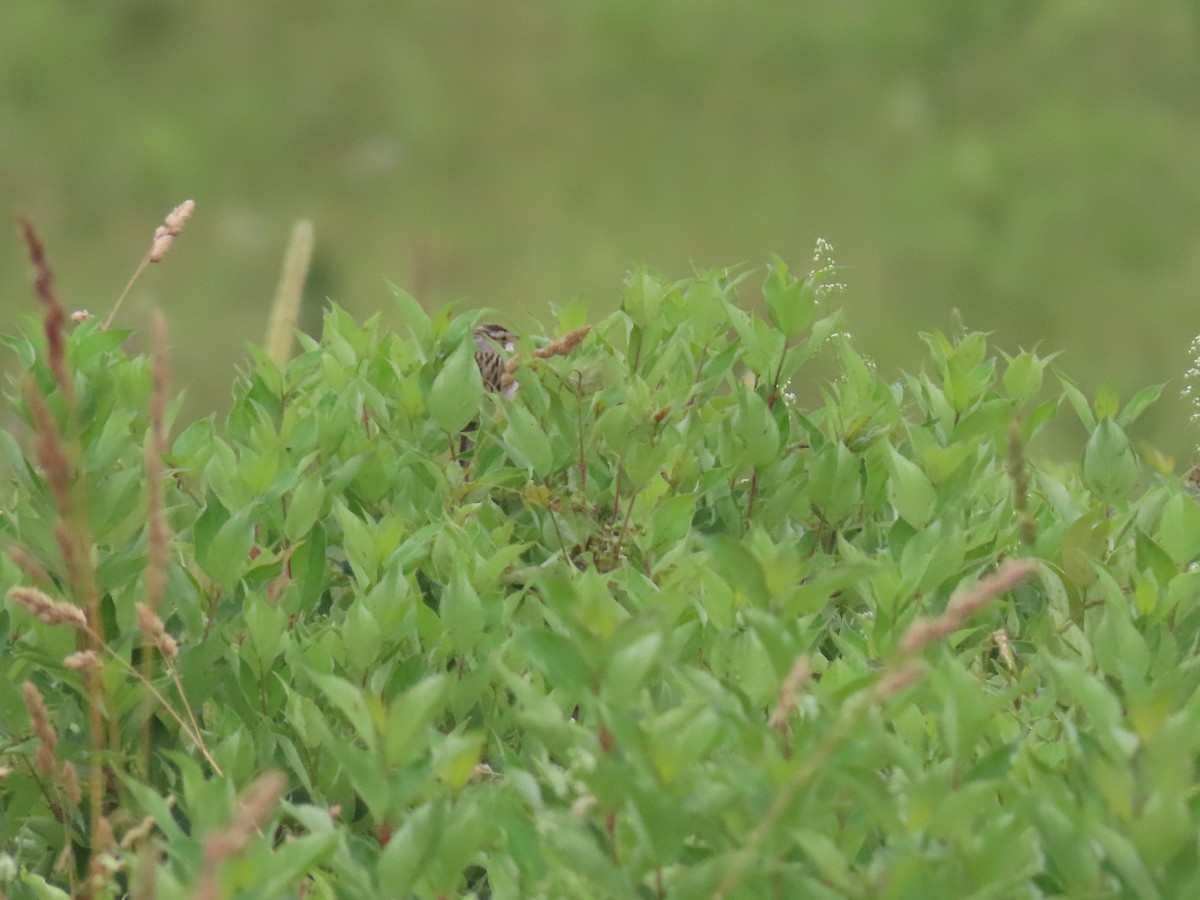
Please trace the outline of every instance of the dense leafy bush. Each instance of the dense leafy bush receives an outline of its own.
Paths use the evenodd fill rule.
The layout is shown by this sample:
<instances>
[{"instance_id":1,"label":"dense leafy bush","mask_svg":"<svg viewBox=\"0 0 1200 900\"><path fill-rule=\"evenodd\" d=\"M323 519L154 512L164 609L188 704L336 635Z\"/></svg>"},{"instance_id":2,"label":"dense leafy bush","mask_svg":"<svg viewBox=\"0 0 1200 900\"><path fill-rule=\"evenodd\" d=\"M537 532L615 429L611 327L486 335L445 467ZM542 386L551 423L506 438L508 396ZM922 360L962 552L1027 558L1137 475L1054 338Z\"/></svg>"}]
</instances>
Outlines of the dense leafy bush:
<instances>
[{"instance_id":1,"label":"dense leafy bush","mask_svg":"<svg viewBox=\"0 0 1200 900\"><path fill-rule=\"evenodd\" d=\"M406 335L330 310L323 333L282 369L255 352L224 427L200 420L162 444L162 361L120 349L130 335L83 323L65 338L65 367L37 330L6 340L27 373L11 392L11 430L0 437L6 481L0 578L10 597L0 619L1 882L10 897L133 891L139 896L500 897L897 897L1164 896L1200 894L1197 800L1200 509L1180 478L1142 466L1124 432L1157 391L1090 402L1067 381L1044 387L1047 361L1031 353L994 356L982 334L926 335L927 369L893 384L883 381L820 301L827 269L797 280L776 259L763 280L764 318L738 303L739 277L717 271L674 283L640 270L629 276L621 309L583 335L580 305L556 311L559 342L527 338L513 401L484 392L472 359L472 316L428 315L399 290ZM1080 466L1038 466L1023 449L1059 413L1080 420L1088 434ZM819 351L840 370L814 408L802 408L788 390ZM480 416L474 449L460 459L458 430Z\"/></svg>"}]
</instances>

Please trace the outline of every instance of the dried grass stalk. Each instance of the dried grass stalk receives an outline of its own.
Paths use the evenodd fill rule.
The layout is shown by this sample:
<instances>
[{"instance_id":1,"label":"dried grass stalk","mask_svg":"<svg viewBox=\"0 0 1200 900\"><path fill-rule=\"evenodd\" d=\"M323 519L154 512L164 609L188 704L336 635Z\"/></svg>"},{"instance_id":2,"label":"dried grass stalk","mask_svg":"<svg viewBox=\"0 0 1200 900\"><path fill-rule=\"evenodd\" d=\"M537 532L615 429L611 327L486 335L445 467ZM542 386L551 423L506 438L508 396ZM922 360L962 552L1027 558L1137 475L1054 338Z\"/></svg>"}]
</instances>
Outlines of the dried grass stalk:
<instances>
[{"instance_id":1,"label":"dried grass stalk","mask_svg":"<svg viewBox=\"0 0 1200 900\"><path fill-rule=\"evenodd\" d=\"M887 669L876 683L873 690L873 695L876 700L881 702L903 691L913 684L923 676L925 669L924 665L918 660L908 660L898 666Z\"/></svg>"},{"instance_id":2,"label":"dried grass stalk","mask_svg":"<svg viewBox=\"0 0 1200 900\"><path fill-rule=\"evenodd\" d=\"M135 606L139 626L148 640L152 642L165 659L173 660L178 657L178 646L176 641L167 633L161 619L148 605L138 602Z\"/></svg>"},{"instance_id":3,"label":"dried grass stalk","mask_svg":"<svg viewBox=\"0 0 1200 900\"><path fill-rule=\"evenodd\" d=\"M801 690L811 678L812 674L811 663L807 655L800 655L796 659L780 687L780 695L778 705L772 713L769 722L772 728L781 731L785 729L788 721L795 710Z\"/></svg>"},{"instance_id":4,"label":"dried grass stalk","mask_svg":"<svg viewBox=\"0 0 1200 900\"><path fill-rule=\"evenodd\" d=\"M1029 545L1036 543L1037 533L1036 524L1028 509L1028 496L1030 481L1029 469L1026 457L1020 422L1014 418L1009 424L1007 470L1013 486L1013 506L1018 518L1019 529L1022 541Z\"/></svg>"},{"instance_id":5,"label":"dried grass stalk","mask_svg":"<svg viewBox=\"0 0 1200 900\"><path fill-rule=\"evenodd\" d=\"M167 216L163 224L155 230L151 247L137 267L101 327L106 330L110 327L117 312L137 280L149 265L161 261L169 250L175 237L179 235L195 210L195 201L189 199L176 207Z\"/></svg>"},{"instance_id":6,"label":"dried grass stalk","mask_svg":"<svg viewBox=\"0 0 1200 900\"><path fill-rule=\"evenodd\" d=\"M220 868L226 861L245 850L251 840L276 807L286 785L286 779L281 772L268 772L251 785L244 796L229 827L213 834L205 841L203 870L194 897L198 900L216 900L220 895Z\"/></svg>"},{"instance_id":7,"label":"dried grass stalk","mask_svg":"<svg viewBox=\"0 0 1200 900\"><path fill-rule=\"evenodd\" d=\"M294 225L284 259L283 267L269 317L265 346L268 358L282 368L290 358L302 300L304 286L309 273L314 245L314 231L311 221L301 220Z\"/></svg>"},{"instance_id":8,"label":"dried grass stalk","mask_svg":"<svg viewBox=\"0 0 1200 900\"><path fill-rule=\"evenodd\" d=\"M167 329L165 317L157 311L153 319L153 354L152 369L153 389L150 405L151 431L145 458L148 500L147 547L147 560L145 577L146 601L152 611L158 611L165 592L170 533L165 514L162 479L163 465L162 460L166 449L165 418L168 398Z\"/></svg>"},{"instance_id":9,"label":"dried grass stalk","mask_svg":"<svg viewBox=\"0 0 1200 900\"><path fill-rule=\"evenodd\" d=\"M28 580L48 586L53 583L49 575L39 561L23 547L17 544L11 544L8 548L9 556L17 565Z\"/></svg>"},{"instance_id":10,"label":"dried grass stalk","mask_svg":"<svg viewBox=\"0 0 1200 900\"><path fill-rule=\"evenodd\" d=\"M82 802L82 793L79 782L77 771L73 763L67 761L62 764L61 771L61 780L63 793L70 803L77 806Z\"/></svg>"},{"instance_id":11,"label":"dried grass stalk","mask_svg":"<svg viewBox=\"0 0 1200 900\"><path fill-rule=\"evenodd\" d=\"M1021 584L1037 570L1038 563L1031 559L1016 559L1007 561L993 574L982 579L972 589L953 595L942 615L934 618L917 618L909 627L901 638L898 648L902 654L909 655L919 652L931 642L942 639L961 629L967 618L982 609L993 600Z\"/></svg>"}]
</instances>

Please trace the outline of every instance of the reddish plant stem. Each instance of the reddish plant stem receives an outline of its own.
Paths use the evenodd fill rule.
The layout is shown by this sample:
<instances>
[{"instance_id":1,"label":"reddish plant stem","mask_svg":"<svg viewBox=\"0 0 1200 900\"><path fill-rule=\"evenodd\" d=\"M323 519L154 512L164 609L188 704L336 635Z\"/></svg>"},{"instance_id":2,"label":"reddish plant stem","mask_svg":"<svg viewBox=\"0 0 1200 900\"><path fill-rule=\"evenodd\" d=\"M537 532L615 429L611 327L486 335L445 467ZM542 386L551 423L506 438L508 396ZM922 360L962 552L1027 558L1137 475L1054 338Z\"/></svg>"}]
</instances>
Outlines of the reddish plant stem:
<instances>
[{"instance_id":1,"label":"reddish plant stem","mask_svg":"<svg viewBox=\"0 0 1200 900\"><path fill-rule=\"evenodd\" d=\"M757 492L758 473L758 469L756 466L752 471L747 510L746 523L748 527L752 519Z\"/></svg>"},{"instance_id":2,"label":"reddish plant stem","mask_svg":"<svg viewBox=\"0 0 1200 900\"><path fill-rule=\"evenodd\" d=\"M579 440L579 469L581 481L581 492L584 496L586 503L587 481L587 467L585 449L582 405L583 401L582 380L582 372L576 372L577 381L576 392L577 425Z\"/></svg>"}]
</instances>

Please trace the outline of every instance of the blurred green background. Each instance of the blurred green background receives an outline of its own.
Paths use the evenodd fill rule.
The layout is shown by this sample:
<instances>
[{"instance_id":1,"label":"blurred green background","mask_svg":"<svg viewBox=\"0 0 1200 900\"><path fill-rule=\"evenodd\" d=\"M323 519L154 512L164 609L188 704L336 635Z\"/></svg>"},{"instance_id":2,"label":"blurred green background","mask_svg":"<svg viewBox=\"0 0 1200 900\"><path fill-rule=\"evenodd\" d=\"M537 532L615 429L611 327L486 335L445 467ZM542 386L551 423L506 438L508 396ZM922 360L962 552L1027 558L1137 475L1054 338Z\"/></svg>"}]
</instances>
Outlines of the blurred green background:
<instances>
[{"instance_id":1,"label":"blurred green background","mask_svg":"<svg viewBox=\"0 0 1200 900\"><path fill-rule=\"evenodd\" d=\"M43 232L66 304L107 313L168 210L195 197L198 212L164 263L142 278L118 318L121 325L140 326L153 306L167 310L173 334L173 381L188 389L191 415L223 407L244 340L261 341L290 226L302 216L314 222L318 248L307 300L315 319L326 296L362 317L381 309L392 315L385 277L409 288L430 307L449 300L503 309L519 330L548 317L547 305L583 295L595 317L612 309L624 271L641 261L669 275L740 263L759 266L775 251L803 270L819 235L832 243L850 289L840 298L862 347L887 368L920 366L919 330L952 328L951 308L1007 349L1066 350L1059 363L1090 392L1110 381L1124 397L1147 383L1171 380L1164 399L1140 424L1138 434L1177 456L1189 456L1198 435L1178 394L1192 336L1200 329L1200 8L1194 0L875 0L717 2L713 0L471 0L404 3L258 0L85 2L5 0L0 4L0 195L9 213L29 215ZM35 305L16 229L0 245L0 313L6 323Z\"/></svg>"}]
</instances>

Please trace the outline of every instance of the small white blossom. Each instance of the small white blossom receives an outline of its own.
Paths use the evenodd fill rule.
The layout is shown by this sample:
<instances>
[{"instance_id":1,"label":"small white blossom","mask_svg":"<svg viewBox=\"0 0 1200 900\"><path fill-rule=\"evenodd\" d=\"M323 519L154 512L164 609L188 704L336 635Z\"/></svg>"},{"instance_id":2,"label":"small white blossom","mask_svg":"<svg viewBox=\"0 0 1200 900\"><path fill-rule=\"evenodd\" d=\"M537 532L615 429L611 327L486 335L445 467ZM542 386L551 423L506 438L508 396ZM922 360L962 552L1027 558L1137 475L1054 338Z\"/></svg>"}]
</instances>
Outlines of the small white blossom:
<instances>
[{"instance_id":1,"label":"small white blossom","mask_svg":"<svg viewBox=\"0 0 1200 900\"><path fill-rule=\"evenodd\" d=\"M813 259L813 267L809 274L817 284L816 295L818 302L832 294L843 292L846 288L846 283L830 280L838 269L833 256L833 246L823 238L818 237L816 241Z\"/></svg>"},{"instance_id":2,"label":"small white blossom","mask_svg":"<svg viewBox=\"0 0 1200 900\"><path fill-rule=\"evenodd\" d=\"M1184 383L1180 391L1181 397L1188 403L1192 410L1189 420L1195 424L1200 424L1200 333L1191 340L1189 347L1192 363L1184 374ZM1196 447L1196 453L1200 456L1200 442Z\"/></svg>"}]
</instances>

